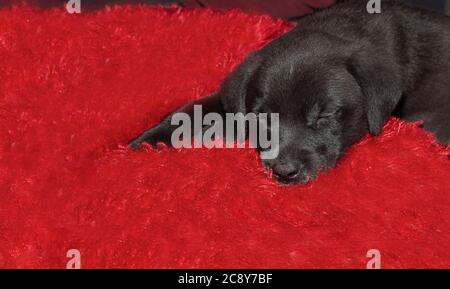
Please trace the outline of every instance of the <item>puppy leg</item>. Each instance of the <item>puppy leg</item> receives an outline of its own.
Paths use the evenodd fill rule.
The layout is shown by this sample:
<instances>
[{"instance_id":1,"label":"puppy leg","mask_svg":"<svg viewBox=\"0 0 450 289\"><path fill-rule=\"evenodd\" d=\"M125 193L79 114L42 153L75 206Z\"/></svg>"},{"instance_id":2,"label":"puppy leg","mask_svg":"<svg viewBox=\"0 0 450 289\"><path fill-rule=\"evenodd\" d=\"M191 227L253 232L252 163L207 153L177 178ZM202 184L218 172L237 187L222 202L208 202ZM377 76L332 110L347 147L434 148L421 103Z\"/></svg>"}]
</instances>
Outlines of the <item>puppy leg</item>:
<instances>
[{"instance_id":1,"label":"puppy leg","mask_svg":"<svg viewBox=\"0 0 450 289\"><path fill-rule=\"evenodd\" d=\"M171 113L163 119L160 123L153 127L145 131L141 134L129 142L128 146L133 149L138 149L142 142L147 142L153 146L161 142L171 146L171 138L172 132L179 126L173 125L171 123L172 116L176 113L182 112L188 114L192 121L194 117L194 105L202 105L202 118L205 113L215 112L224 115L224 112L219 95L215 93L206 97L193 101L182 107L176 111ZM192 135L195 133L193 129L191 129Z\"/></svg>"}]
</instances>

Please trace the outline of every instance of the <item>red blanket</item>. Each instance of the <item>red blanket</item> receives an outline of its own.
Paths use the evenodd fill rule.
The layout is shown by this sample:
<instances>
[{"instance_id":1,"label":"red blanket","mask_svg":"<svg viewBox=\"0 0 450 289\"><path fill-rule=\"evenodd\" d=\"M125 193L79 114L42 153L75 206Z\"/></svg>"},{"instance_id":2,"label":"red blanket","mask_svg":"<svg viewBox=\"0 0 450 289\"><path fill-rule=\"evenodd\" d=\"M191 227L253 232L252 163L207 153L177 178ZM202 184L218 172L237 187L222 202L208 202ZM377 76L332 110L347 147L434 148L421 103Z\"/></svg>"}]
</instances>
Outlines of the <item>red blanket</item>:
<instances>
[{"instance_id":1,"label":"red blanket","mask_svg":"<svg viewBox=\"0 0 450 289\"><path fill-rule=\"evenodd\" d=\"M92 13L68 14L64 9L38 10L23 7L0 9L0 267L65 268L67 249L80 250L82 267L166 268L171 267L275 267L285 268L346 267L365 268L369 249L379 249L383 268L428 267L450 267L450 164L447 158L448 151L434 142L433 138L415 125L392 119L378 138L367 137L349 150L338 166L309 185L282 187L273 182L259 165L257 154L251 149L163 149L132 152L125 147L126 142L144 129L156 123L163 115L190 100L214 91L220 82L249 51L261 46L290 28L286 23L263 16L249 15L236 11L220 12L139 7L119 7Z\"/></svg>"}]
</instances>

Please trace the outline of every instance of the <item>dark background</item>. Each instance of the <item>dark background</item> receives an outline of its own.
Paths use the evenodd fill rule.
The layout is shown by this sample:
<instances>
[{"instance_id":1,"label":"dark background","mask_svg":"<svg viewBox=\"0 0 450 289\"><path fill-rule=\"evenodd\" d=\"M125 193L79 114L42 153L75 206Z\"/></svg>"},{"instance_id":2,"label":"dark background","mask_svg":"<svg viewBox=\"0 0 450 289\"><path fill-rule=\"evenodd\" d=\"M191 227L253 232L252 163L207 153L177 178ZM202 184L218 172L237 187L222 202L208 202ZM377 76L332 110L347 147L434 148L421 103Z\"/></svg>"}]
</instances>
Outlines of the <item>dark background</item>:
<instances>
[{"instance_id":1,"label":"dark background","mask_svg":"<svg viewBox=\"0 0 450 289\"><path fill-rule=\"evenodd\" d=\"M269 14L276 17L291 18L302 15L313 10L311 8L327 6L334 2L334 0L95 0L81 0L81 4L82 10L89 10L101 8L106 5L119 4L141 4L146 3L148 4L177 5L185 7L199 7L222 8L239 8L246 11ZM446 11L450 16L450 0L403 0L419 6L444 13ZM64 5L68 0L29 0L27 1L42 7L52 7ZM16 0L0 0L0 5L6 5L21 2ZM369 0L360 0L364 2Z\"/></svg>"}]
</instances>

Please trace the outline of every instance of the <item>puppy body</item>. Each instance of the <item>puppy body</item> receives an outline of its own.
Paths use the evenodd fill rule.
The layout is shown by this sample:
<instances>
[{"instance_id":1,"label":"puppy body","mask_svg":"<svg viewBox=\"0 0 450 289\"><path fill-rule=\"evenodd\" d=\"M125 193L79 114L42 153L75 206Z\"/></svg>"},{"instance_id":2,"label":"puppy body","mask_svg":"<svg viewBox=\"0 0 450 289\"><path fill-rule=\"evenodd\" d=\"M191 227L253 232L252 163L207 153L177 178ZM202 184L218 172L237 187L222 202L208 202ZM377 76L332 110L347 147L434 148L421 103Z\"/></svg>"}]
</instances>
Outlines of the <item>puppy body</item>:
<instances>
[{"instance_id":1,"label":"puppy body","mask_svg":"<svg viewBox=\"0 0 450 289\"><path fill-rule=\"evenodd\" d=\"M435 133L438 140L445 144L450 143L450 17L408 6L396 1L382 1L382 13L378 15L368 14L365 9L366 1L345 0L330 8L305 17L299 21L297 28L262 49L263 59L281 58L277 55L288 53L291 59L304 59L303 70L330 62L347 61L347 67L360 85L363 92L368 93L366 85L371 83L380 85L375 92L378 96L384 94L383 90L388 90L391 95L391 103L384 108L383 122L388 115L393 115L408 121L423 121L425 129ZM374 73L366 79L364 73ZM379 128L371 132L378 134ZM320 75L324 72L311 72ZM376 98L383 103L381 96ZM368 110L377 107L367 107Z\"/></svg>"},{"instance_id":2,"label":"puppy body","mask_svg":"<svg viewBox=\"0 0 450 289\"><path fill-rule=\"evenodd\" d=\"M392 82L387 81L383 83L384 87L391 89L398 86L402 94L392 114L407 121L423 121L425 129L435 133L438 140L445 144L450 143L450 17L405 5L398 1L382 1L382 13L378 15L369 15L362 8L367 1L340 1L342 2L327 10L305 18L299 25L297 33L310 28L342 38L351 40L353 48L365 54L366 61L370 62L370 58L374 58L380 61L379 65L391 65L388 69L380 69L377 73L382 74L388 71L393 74Z\"/></svg>"},{"instance_id":3,"label":"puppy body","mask_svg":"<svg viewBox=\"0 0 450 289\"><path fill-rule=\"evenodd\" d=\"M275 160L263 161L263 165L270 167L280 183L304 183L315 177L317 173L332 167L347 148L368 132L377 136L388 116L394 115L408 121L423 121L423 127L434 133L441 142L447 145L450 141L450 30L450 19L444 16L406 6L398 2L383 0L381 14L369 14L366 10L366 1L345 0L329 8L304 17L299 22L297 27L269 44L260 50L252 53L226 78L217 92L210 96L193 102L178 110L192 115L193 104L204 104L203 112L235 113L262 112L280 114L280 134L279 155ZM170 124L171 114L160 123L130 142L130 147L135 148L144 141L154 144L161 142L169 143L171 133L176 127Z\"/></svg>"}]
</instances>

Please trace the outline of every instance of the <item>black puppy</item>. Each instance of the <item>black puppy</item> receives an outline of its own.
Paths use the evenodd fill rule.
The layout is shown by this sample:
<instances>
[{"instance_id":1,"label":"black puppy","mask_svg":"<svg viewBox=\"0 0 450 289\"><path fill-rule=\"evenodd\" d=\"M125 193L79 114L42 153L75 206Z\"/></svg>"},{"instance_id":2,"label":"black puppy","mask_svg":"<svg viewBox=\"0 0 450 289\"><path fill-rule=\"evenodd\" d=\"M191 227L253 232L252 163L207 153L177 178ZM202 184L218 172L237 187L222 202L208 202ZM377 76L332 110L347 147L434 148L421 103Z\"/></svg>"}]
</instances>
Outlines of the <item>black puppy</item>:
<instances>
[{"instance_id":1,"label":"black puppy","mask_svg":"<svg viewBox=\"0 0 450 289\"><path fill-rule=\"evenodd\" d=\"M442 143L449 144L450 137L450 18L441 15L407 6L398 2L382 0L382 14L369 14L366 9L366 1L348 0L302 18L296 28L248 56L231 75L226 78L216 93L187 105L179 110L193 115L193 104L203 104L203 113L214 112L222 113L255 112L279 113L279 127L280 141L278 158L268 161L263 161L263 165L270 167L280 183L303 183L315 177L318 172L332 167L347 148L362 137L367 131L378 136L388 116L394 115L408 121L423 121L423 127L435 134ZM130 142L129 146L136 149L142 141L152 144L159 142L170 144L170 137L176 126L170 125L171 115Z\"/></svg>"}]
</instances>

